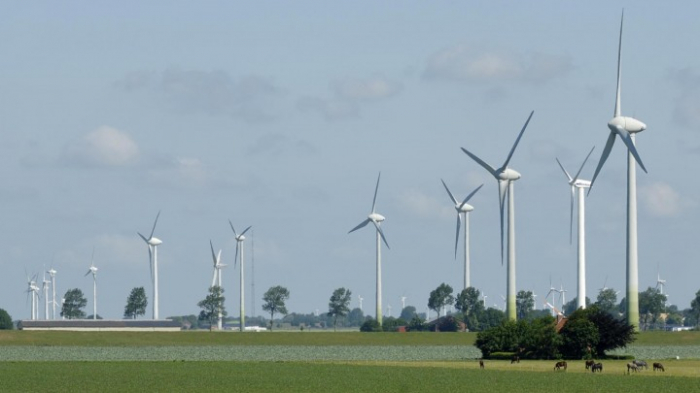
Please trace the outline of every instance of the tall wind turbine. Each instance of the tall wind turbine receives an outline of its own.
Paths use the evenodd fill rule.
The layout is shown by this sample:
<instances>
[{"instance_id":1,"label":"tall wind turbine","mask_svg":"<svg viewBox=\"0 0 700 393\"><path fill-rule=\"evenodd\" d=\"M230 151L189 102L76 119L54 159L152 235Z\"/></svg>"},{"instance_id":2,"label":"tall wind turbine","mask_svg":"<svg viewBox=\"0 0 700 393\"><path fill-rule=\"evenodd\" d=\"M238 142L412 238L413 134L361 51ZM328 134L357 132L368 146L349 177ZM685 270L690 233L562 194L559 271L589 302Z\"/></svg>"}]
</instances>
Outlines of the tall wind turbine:
<instances>
[{"instance_id":1,"label":"tall wind turbine","mask_svg":"<svg viewBox=\"0 0 700 393\"><path fill-rule=\"evenodd\" d=\"M149 254L149 259L151 271L151 276L153 287L153 319L155 320L159 319L159 314L158 279L157 251L157 247L162 244L161 240L153 236L158 220L161 211L159 211L154 222L151 233L148 238L137 231L138 235L145 241L148 246Z\"/></svg>"},{"instance_id":2,"label":"tall wind turbine","mask_svg":"<svg viewBox=\"0 0 700 393\"><path fill-rule=\"evenodd\" d=\"M57 272L53 267L46 272L48 272L51 279L52 295L52 319L56 319L56 282L55 280Z\"/></svg>"},{"instance_id":3,"label":"tall wind turbine","mask_svg":"<svg viewBox=\"0 0 700 393\"><path fill-rule=\"evenodd\" d=\"M363 300L364 298L360 295L358 295L359 307L362 312L363 310Z\"/></svg>"},{"instance_id":4,"label":"tall wind turbine","mask_svg":"<svg viewBox=\"0 0 700 393\"><path fill-rule=\"evenodd\" d=\"M244 250L243 243L245 239L244 234L252 227L250 226L243 231L239 234L236 231L230 220L229 219L229 223L234 235L236 242L236 253L234 259L234 269L237 262L240 248L240 332L244 331L245 327L245 313L244 296L245 292L244 279Z\"/></svg>"},{"instance_id":5,"label":"tall wind turbine","mask_svg":"<svg viewBox=\"0 0 700 393\"><path fill-rule=\"evenodd\" d=\"M86 276L90 274L92 274L93 282L93 320L97 320L97 299L96 278L96 274L98 270L98 268L94 266L94 249L93 251L93 257L91 263L91 265L85 275Z\"/></svg>"},{"instance_id":6,"label":"tall wind turbine","mask_svg":"<svg viewBox=\"0 0 700 393\"><path fill-rule=\"evenodd\" d=\"M374 226L376 230L376 319L380 326L382 325L382 308L381 304L382 298L381 271L381 240L385 243L388 249L390 248L388 244L381 228L380 223L384 221L385 217L377 213L375 209L376 205L376 200L381 173L380 171L377 179L371 212L368 217L354 228L347 233L351 233L365 226L371 222Z\"/></svg>"},{"instance_id":7,"label":"tall wind turbine","mask_svg":"<svg viewBox=\"0 0 700 393\"><path fill-rule=\"evenodd\" d=\"M656 289L660 291L660 294L664 294L664 289L666 282L666 280L660 278L660 275L657 267L657 280Z\"/></svg>"},{"instance_id":8,"label":"tall wind turbine","mask_svg":"<svg viewBox=\"0 0 700 393\"><path fill-rule=\"evenodd\" d=\"M31 295L31 320L35 320L38 319L38 299L40 288L36 284L36 274L30 278L27 274L27 279L28 287L26 291L29 297Z\"/></svg>"},{"instance_id":9,"label":"tall wind turbine","mask_svg":"<svg viewBox=\"0 0 700 393\"><path fill-rule=\"evenodd\" d=\"M447 186L443 179L441 180L443 185L452 201L455 205L455 209L457 213L457 217L455 243L455 257L456 259L461 221L461 215L464 214L465 229L464 232L464 289L465 289L471 286L470 281L470 265L469 220L469 213L475 208L467 203L471 198L483 185L483 184L478 187L468 195L462 202L458 202Z\"/></svg>"},{"instance_id":10,"label":"tall wind turbine","mask_svg":"<svg viewBox=\"0 0 700 393\"><path fill-rule=\"evenodd\" d=\"M210 239L210 245L213 262L214 271L211 286L217 286L222 289L222 270L226 265L221 263L221 255L222 251L220 249L217 255L214 251L213 245ZM223 316L220 308L219 310L218 317L218 330L222 331L223 325Z\"/></svg>"},{"instance_id":11,"label":"tall wind turbine","mask_svg":"<svg viewBox=\"0 0 700 393\"><path fill-rule=\"evenodd\" d=\"M624 11L621 18L618 54L616 96L613 119L608 122L610 133L591 182L591 191L593 184L609 155L617 135L626 146L628 151L627 170L627 201L626 282L626 299L627 323L634 326L637 331L639 327L638 276L637 212L636 183L636 164L638 163L643 170L647 172L645 167L635 147L635 135L648 127L642 122L634 118L621 116L621 56L622 34Z\"/></svg>"},{"instance_id":12,"label":"tall wind turbine","mask_svg":"<svg viewBox=\"0 0 700 393\"><path fill-rule=\"evenodd\" d=\"M572 177L557 158L555 159L566 176L571 189L570 218L570 242L572 241L573 225L574 200L578 197L577 221L578 225L577 234L577 249L578 260L577 271L578 275L577 288L577 308L586 308L585 299L586 295L585 240L585 208L584 189L590 187L590 181L580 179L579 176L588 159L592 153L595 147L593 147L584 160L576 175Z\"/></svg>"},{"instance_id":13,"label":"tall wind turbine","mask_svg":"<svg viewBox=\"0 0 700 393\"><path fill-rule=\"evenodd\" d=\"M48 290L50 283L50 281L46 279L46 272L44 272L43 275L43 280L42 280L44 296L45 308L45 320L49 320L49 302Z\"/></svg>"},{"instance_id":14,"label":"tall wind turbine","mask_svg":"<svg viewBox=\"0 0 700 393\"><path fill-rule=\"evenodd\" d=\"M504 243L503 239L504 231L504 223L503 221L506 196L508 200L508 220L507 243L507 290L506 315L509 320L517 320L516 305L515 234L514 189L513 182L521 178L521 174L508 166L515 150L534 112L532 111L519 134L509 153L505 162L500 168L496 169L491 166L472 153L463 148L462 149L465 153L490 173L497 180L499 188L500 221L501 239L501 258L503 263Z\"/></svg>"}]
</instances>

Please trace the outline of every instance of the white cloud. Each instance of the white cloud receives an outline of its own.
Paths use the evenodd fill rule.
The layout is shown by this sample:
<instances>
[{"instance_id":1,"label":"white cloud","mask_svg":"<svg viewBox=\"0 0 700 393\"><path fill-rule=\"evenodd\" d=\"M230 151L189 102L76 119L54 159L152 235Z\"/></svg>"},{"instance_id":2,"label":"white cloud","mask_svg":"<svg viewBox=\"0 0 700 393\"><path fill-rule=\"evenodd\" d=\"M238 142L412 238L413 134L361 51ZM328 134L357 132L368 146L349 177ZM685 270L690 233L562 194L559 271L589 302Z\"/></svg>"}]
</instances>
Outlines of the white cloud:
<instances>
[{"instance_id":1,"label":"white cloud","mask_svg":"<svg viewBox=\"0 0 700 393\"><path fill-rule=\"evenodd\" d=\"M643 187L640 193L645 207L652 215L659 217L673 217L679 215L684 205L683 201L679 194L668 184L660 182L655 182L656 183Z\"/></svg>"},{"instance_id":2,"label":"white cloud","mask_svg":"<svg viewBox=\"0 0 700 393\"><path fill-rule=\"evenodd\" d=\"M429 218L453 218L455 211L453 205L446 202L444 203L417 190L409 190L399 197L399 204L403 210L420 217ZM447 197L445 200L448 201Z\"/></svg>"},{"instance_id":3,"label":"white cloud","mask_svg":"<svg viewBox=\"0 0 700 393\"><path fill-rule=\"evenodd\" d=\"M339 80L332 83L332 87L337 97L346 100L356 100L360 101L371 100L376 100L390 97L399 93L403 86L399 83L380 76L375 76L367 79L351 79Z\"/></svg>"},{"instance_id":4,"label":"white cloud","mask_svg":"<svg viewBox=\"0 0 700 393\"><path fill-rule=\"evenodd\" d=\"M567 56L557 56L538 53L527 55L519 55L500 53L493 51L481 51L463 44L451 47L438 52L430 57L423 75L426 79L439 80L454 80L467 82L490 81L510 81L542 83L566 73L572 69L571 59Z\"/></svg>"},{"instance_id":5,"label":"white cloud","mask_svg":"<svg viewBox=\"0 0 700 393\"><path fill-rule=\"evenodd\" d=\"M137 163L139 156L139 147L131 138L128 134L112 127L102 126L85 135L80 139L66 146L63 153L63 161L74 164L88 166L106 166L111 167L128 166Z\"/></svg>"}]
</instances>

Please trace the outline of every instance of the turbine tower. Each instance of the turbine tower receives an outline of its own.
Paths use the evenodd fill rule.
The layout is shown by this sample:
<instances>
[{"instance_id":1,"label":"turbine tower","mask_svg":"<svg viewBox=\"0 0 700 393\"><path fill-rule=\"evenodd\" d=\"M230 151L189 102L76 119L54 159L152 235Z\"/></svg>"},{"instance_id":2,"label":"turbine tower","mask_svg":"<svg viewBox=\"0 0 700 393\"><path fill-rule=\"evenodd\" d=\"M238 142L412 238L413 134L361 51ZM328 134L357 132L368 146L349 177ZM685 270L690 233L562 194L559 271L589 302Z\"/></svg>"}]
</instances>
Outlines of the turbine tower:
<instances>
[{"instance_id":1,"label":"turbine tower","mask_svg":"<svg viewBox=\"0 0 700 393\"><path fill-rule=\"evenodd\" d=\"M222 270L226 265L221 263L221 248L218 252L218 254L215 253L211 239L210 241L210 245L213 262L214 271L211 286L217 286L223 290L222 283ZM218 330L223 330L223 317L221 307L218 314Z\"/></svg>"},{"instance_id":2,"label":"turbine tower","mask_svg":"<svg viewBox=\"0 0 700 393\"><path fill-rule=\"evenodd\" d=\"M347 233L351 233L365 226L370 222L375 226L376 232L376 319L380 326L382 325L382 309L381 303L382 299L381 270L381 240L385 243L388 249L390 248L381 228L380 223L384 221L385 217L375 212L376 200L381 173L380 171L377 179L371 212L368 217L354 228Z\"/></svg>"},{"instance_id":3,"label":"turbine tower","mask_svg":"<svg viewBox=\"0 0 700 393\"><path fill-rule=\"evenodd\" d=\"M517 180L521 178L521 174L508 166L515 150L534 112L533 110L529 116L513 145L503 165L499 168L495 169L475 155L463 148L462 149L465 153L490 173L498 181L499 191L500 219L501 241L501 258L503 264L504 244L504 225L503 221L504 215L504 210L507 196L508 202L507 261L507 288L506 317L510 320L517 320L516 307L516 289L515 248L515 230L514 183Z\"/></svg>"},{"instance_id":4,"label":"turbine tower","mask_svg":"<svg viewBox=\"0 0 700 393\"><path fill-rule=\"evenodd\" d=\"M92 274L93 280L93 320L97 320L97 299L96 278L96 274L98 270L98 268L94 266L94 249L93 251L93 259L92 257L91 265L85 275L86 276L90 274Z\"/></svg>"},{"instance_id":5,"label":"turbine tower","mask_svg":"<svg viewBox=\"0 0 700 393\"><path fill-rule=\"evenodd\" d=\"M660 291L660 294L664 294L664 289L666 282L666 280L660 278L660 275L657 270L657 280L656 289Z\"/></svg>"},{"instance_id":6,"label":"turbine tower","mask_svg":"<svg viewBox=\"0 0 700 393\"><path fill-rule=\"evenodd\" d=\"M467 203L471 198L483 185L483 184L478 187L468 195L462 202L458 202L447 186L443 179L441 180L443 185L452 201L455 205L455 209L457 213L456 233L455 242L455 257L456 259L461 221L461 215L464 214L465 229L464 234L464 289L465 289L471 286L470 281L470 259L469 236L469 213L475 208Z\"/></svg>"},{"instance_id":7,"label":"turbine tower","mask_svg":"<svg viewBox=\"0 0 700 393\"><path fill-rule=\"evenodd\" d=\"M36 274L30 278L27 274L27 281L28 287L26 291L29 297L31 295L31 320L35 320L38 319L38 296L40 289L36 284Z\"/></svg>"},{"instance_id":8,"label":"turbine tower","mask_svg":"<svg viewBox=\"0 0 700 393\"><path fill-rule=\"evenodd\" d=\"M243 243L245 239L244 235L252 226L247 227L244 231L239 234L236 231L230 220L229 219L229 223L234 235L236 242L236 253L234 259L234 269L237 262L240 248L240 331L243 332L245 328L245 313L244 296L245 292L244 279L244 250Z\"/></svg>"},{"instance_id":9,"label":"turbine tower","mask_svg":"<svg viewBox=\"0 0 700 393\"><path fill-rule=\"evenodd\" d=\"M579 176L582 170L595 147L593 147L584 160L576 175L572 177L557 158L555 159L566 176L571 189L570 218L570 242L572 241L573 225L574 199L578 198L577 221L578 225L577 234L577 250L578 260L577 271L578 275L577 288L577 309L586 309L585 299L586 297L585 236L585 208L584 189L590 187L590 181L579 179Z\"/></svg>"},{"instance_id":10,"label":"turbine tower","mask_svg":"<svg viewBox=\"0 0 700 393\"><path fill-rule=\"evenodd\" d=\"M406 306L405 303L407 298L406 296L402 296L400 297L402 306L402 310L403 312L403 308L404 310Z\"/></svg>"},{"instance_id":11,"label":"turbine tower","mask_svg":"<svg viewBox=\"0 0 700 393\"><path fill-rule=\"evenodd\" d=\"M49 301L48 290L50 283L50 281L46 279L46 272L44 272L43 276L43 280L42 280L44 296L45 306L45 319L49 321Z\"/></svg>"},{"instance_id":12,"label":"turbine tower","mask_svg":"<svg viewBox=\"0 0 700 393\"><path fill-rule=\"evenodd\" d=\"M157 247L162 244L161 240L153 236L158 220L161 211L159 211L154 222L151 233L148 238L137 232L140 237L146 242L149 252L149 259L151 271L151 278L153 286L153 319L155 320L159 319L159 314L158 279L157 251Z\"/></svg>"},{"instance_id":13,"label":"turbine tower","mask_svg":"<svg viewBox=\"0 0 700 393\"><path fill-rule=\"evenodd\" d=\"M55 280L57 271L55 269L51 268L46 272L48 272L51 279L52 297L52 319L56 320L56 287Z\"/></svg>"},{"instance_id":14,"label":"turbine tower","mask_svg":"<svg viewBox=\"0 0 700 393\"><path fill-rule=\"evenodd\" d=\"M617 135L626 146L628 151L627 168L627 200L626 267L626 299L627 323L634 326L635 330L639 329L638 275L637 212L636 163L647 173L646 169L635 147L635 135L648 127L642 122L634 118L621 116L621 52L624 11L621 18L618 53L616 97L614 111L614 117L607 123L610 131L606 144L591 182L591 191L593 184L609 155Z\"/></svg>"},{"instance_id":15,"label":"turbine tower","mask_svg":"<svg viewBox=\"0 0 700 393\"><path fill-rule=\"evenodd\" d=\"M358 295L359 307L362 312L363 310L363 297L360 295Z\"/></svg>"}]
</instances>

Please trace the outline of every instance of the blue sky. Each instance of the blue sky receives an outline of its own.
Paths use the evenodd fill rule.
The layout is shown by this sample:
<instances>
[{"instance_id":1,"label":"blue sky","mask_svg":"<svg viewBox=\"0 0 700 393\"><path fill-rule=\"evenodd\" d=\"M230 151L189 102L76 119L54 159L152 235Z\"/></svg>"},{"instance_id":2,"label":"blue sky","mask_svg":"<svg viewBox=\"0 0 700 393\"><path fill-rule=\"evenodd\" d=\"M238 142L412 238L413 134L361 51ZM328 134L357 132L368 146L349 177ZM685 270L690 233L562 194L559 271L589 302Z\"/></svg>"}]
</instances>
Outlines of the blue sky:
<instances>
[{"instance_id":1,"label":"blue sky","mask_svg":"<svg viewBox=\"0 0 700 393\"><path fill-rule=\"evenodd\" d=\"M98 277L98 314L119 319L131 287L145 286L150 299L148 253L135 231L148 232L158 211L163 211L155 234L164 241L159 250L161 316L198 313L196 303L204 297L213 273L208 241L223 249L222 260L232 266L235 244L227 219L239 228L254 225L245 253L251 257L254 237L256 314L261 314L262 293L274 284L290 289L289 309L296 312L325 311L333 289L343 286L364 297L365 312L374 310L374 233L369 229L346 234L369 213L377 174L383 172L376 207L387 219L383 227L392 250L383 251L384 310L390 303L396 316L401 296L424 312L430 291L443 282L461 288L462 266L454 257L454 210L439 180L444 179L458 197L485 183L471 201L472 283L501 307L500 295L505 295L505 268L500 262L496 181L459 149L463 146L495 166L500 166L530 111L536 111L510 164L524 176L516 184L517 287L543 295L551 284L564 286L569 300L576 292L576 248L569 244L569 189L554 157L574 171L592 146L597 146L582 176L590 179L606 139L613 110L620 12L625 7L622 65L622 113L643 120L649 127L636 141L649 174L638 171L640 289L656 285L657 271L667 282L668 301L685 309L700 286L695 251L698 186L688 179L700 152L700 56L693 43L700 33L697 4L652 2L400 2L182 2L143 5L139 1L110 5L91 2L4 4L0 13L0 176L0 227L4 235L0 247L0 303L15 319L29 318L25 271L32 274L53 266L57 271L57 294L80 287L92 303L91 279L85 276L94 246ZM593 300L602 285L625 291L625 151L618 141L587 202L588 294ZM238 274L229 266L223 274L230 315L238 315ZM252 263L245 262L250 286Z\"/></svg>"}]
</instances>

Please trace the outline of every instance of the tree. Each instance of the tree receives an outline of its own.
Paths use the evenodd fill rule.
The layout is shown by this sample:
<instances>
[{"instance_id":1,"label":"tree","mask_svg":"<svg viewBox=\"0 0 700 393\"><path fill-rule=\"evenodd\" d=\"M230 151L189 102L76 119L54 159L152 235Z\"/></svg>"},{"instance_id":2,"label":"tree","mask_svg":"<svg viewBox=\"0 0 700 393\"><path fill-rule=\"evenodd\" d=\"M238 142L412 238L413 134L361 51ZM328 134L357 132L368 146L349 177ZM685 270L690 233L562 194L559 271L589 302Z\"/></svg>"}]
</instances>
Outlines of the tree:
<instances>
[{"instance_id":1,"label":"tree","mask_svg":"<svg viewBox=\"0 0 700 393\"><path fill-rule=\"evenodd\" d=\"M276 286L271 288L264 294L263 299L264 303L262 308L266 311L270 312L271 318L271 322L270 327L272 331L273 322L275 313L278 313L286 315L287 314L287 310L285 306L285 301L290 297L289 291L284 287L280 286Z\"/></svg>"},{"instance_id":2,"label":"tree","mask_svg":"<svg viewBox=\"0 0 700 393\"><path fill-rule=\"evenodd\" d=\"M598 295L595 303L601 311L608 312L616 316L618 312L617 292L611 288L607 288L601 290Z\"/></svg>"},{"instance_id":3,"label":"tree","mask_svg":"<svg viewBox=\"0 0 700 393\"><path fill-rule=\"evenodd\" d=\"M431 291L428 303L428 307L433 310L437 312L439 319L440 315L440 311L444 306L449 305L454 303L453 291L452 287L442 282L435 290Z\"/></svg>"},{"instance_id":4,"label":"tree","mask_svg":"<svg viewBox=\"0 0 700 393\"><path fill-rule=\"evenodd\" d=\"M80 289L76 288L67 291L64 296L64 301L62 306L60 315L68 319L76 319L85 318L85 313L82 309L87 305L87 300Z\"/></svg>"},{"instance_id":5,"label":"tree","mask_svg":"<svg viewBox=\"0 0 700 393\"><path fill-rule=\"evenodd\" d=\"M656 323L660 315L665 309L666 295L660 293L659 289L648 287L648 289L639 293L639 311L641 322L643 321L645 329L649 329L650 325Z\"/></svg>"},{"instance_id":6,"label":"tree","mask_svg":"<svg viewBox=\"0 0 700 393\"><path fill-rule=\"evenodd\" d=\"M522 290L517 293L516 298L516 311L518 319L524 319L534 308L534 297L532 291L526 291Z\"/></svg>"},{"instance_id":7,"label":"tree","mask_svg":"<svg viewBox=\"0 0 700 393\"><path fill-rule=\"evenodd\" d=\"M400 315L400 319L402 319L406 321L410 321L417 315L417 311L415 307L413 306L406 306L402 311Z\"/></svg>"},{"instance_id":8,"label":"tree","mask_svg":"<svg viewBox=\"0 0 700 393\"><path fill-rule=\"evenodd\" d=\"M6 310L2 309L0 309L0 330L13 330L14 328L14 324L11 317L7 312Z\"/></svg>"},{"instance_id":9,"label":"tree","mask_svg":"<svg viewBox=\"0 0 700 393\"><path fill-rule=\"evenodd\" d=\"M576 318L578 313L576 310L559 332L562 337L562 344L560 348L561 353L566 357L575 359L588 358L592 358L592 349L598 345L599 339L599 332L595 324L584 317Z\"/></svg>"},{"instance_id":10,"label":"tree","mask_svg":"<svg viewBox=\"0 0 700 393\"><path fill-rule=\"evenodd\" d=\"M691 306L690 313L694 318L696 322L696 326L700 326L700 290L698 290L695 295L695 300L694 298L691 302Z\"/></svg>"},{"instance_id":11,"label":"tree","mask_svg":"<svg viewBox=\"0 0 700 393\"><path fill-rule=\"evenodd\" d=\"M364 321L365 321L365 317L362 310L359 308L353 308L349 313L346 319L346 325L349 326L361 326Z\"/></svg>"},{"instance_id":12,"label":"tree","mask_svg":"<svg viewBox=\"0 0 700 393\"><path fill-rule=\"evenodd\" d=\"M570 315L574 313L578 308L578 299L576 296L575 298L571 300L564 305L562 310L565 315ZM590 306L590 300L587 296L585 299L585 303L586 307Z\"/></svg>"},{"instance_id":13,"label":"tree","mask_svg":"<svg viewBox=\"0 0 700 393\"><path fill-rule=\"evenodd\" d=\"M124 318L134 319L138 316L141 316L145 314L148 303L144 287L134 287L131 292L127 299L127 303L125 307L124 314Z\"/></svg>"},{"instance_id":14,"label":"tree","mask_svg":"<svg viewBox=\"0 0 700 393\"><path fill-rule=\"evenodd\" d=\"M351 299L351 291L342 287L335 290L332 295L329 302L329 310L327 314L329 317L333 317L333 321L334 331L336 330L337 322L337 318L346 316L350 310L349 306Z\"/></svg>"},{"instance_id":15,"label":"tree","mask_svg":"<svg viewBox=\"0 0 700 393\"><path fill-rule=\"evenodd\" d=\"M360 328L361 333L362 332L379 332L383 331L381 326L378 322L378 321L372 318L369 318L364 322Z\"/></svg>"},{"instance_id":16,"label":"tree","mask_svg":"<svg viewBox=\"0 0 700 393\"><path fill-rule=\"evenodd\" d=\"M482 301L479 300L480 295L480 291L473 287L469 287L462 290L458 295L455 302L455 307L462 312L465 316L469 316L483 309Z\"/></svg>"},{"instance_id":17,"label":"tree","mask_svg":"<svg viewBox=\"0 0 700 393\"><path fill-rule=\"evenodd\" d=\"M624 320L620 318L614 317L608 312L600 310L595 304L585 310L579 310L583 315L597 327L599 335L599 339L598 344L594 346L595 354L599 357L604 357L606 351L627 346L635 340L635 335L634 326L629 324Z\"/></svg>"},{"instance_id":18,"label":"tree","mask_svg":"<svg viewBox=\"0 0 700 393\"><path fill-rule=\"evenodd\" d=\"M196 304L202 309L199 315L199 320L208 321L210 331L212 330L214 323L218 321L219 316L221 313L222 318L227 315L224 306L225 297L223 295L224 289L216 285L209 287L208 294L205 299Z\"/></svg>"}]
</instances>

